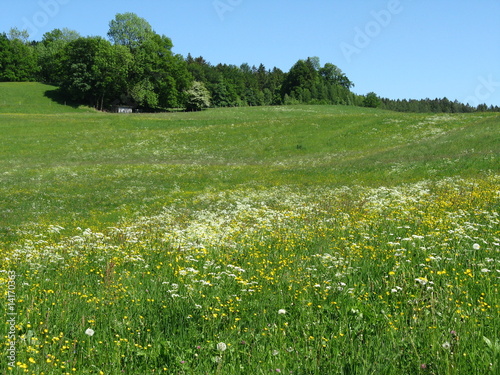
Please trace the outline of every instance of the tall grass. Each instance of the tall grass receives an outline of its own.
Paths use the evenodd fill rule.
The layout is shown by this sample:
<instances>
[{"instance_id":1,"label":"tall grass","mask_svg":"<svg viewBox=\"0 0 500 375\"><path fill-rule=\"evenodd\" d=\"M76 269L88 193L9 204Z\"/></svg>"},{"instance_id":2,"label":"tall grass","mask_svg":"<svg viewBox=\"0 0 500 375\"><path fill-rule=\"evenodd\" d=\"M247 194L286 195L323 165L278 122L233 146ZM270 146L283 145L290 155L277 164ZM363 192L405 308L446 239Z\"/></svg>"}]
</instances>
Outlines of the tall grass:
<instances>
[{"instance_id":1,"label":"tall grass","mask_svg":"<svg viewBox=\"0 0 500 375\"><path fill-rule=\"evenodd\" d=\"M498 178L478 181L455 179L382 188L239 189L201 194L186 207L186 201L174 202L157 215L139 218L99 233L85 228L76 236L65 236L61 227L51 226L42 232L30 232L7 254L6 267L17 272L18 355L16 368L37 374L73 373L84 374L157 373L180 374L253 374L275 372L309 374L385 374L418 373L453 374L492 373L498 371L499 297Z\"/></svg>"}]
</instances>

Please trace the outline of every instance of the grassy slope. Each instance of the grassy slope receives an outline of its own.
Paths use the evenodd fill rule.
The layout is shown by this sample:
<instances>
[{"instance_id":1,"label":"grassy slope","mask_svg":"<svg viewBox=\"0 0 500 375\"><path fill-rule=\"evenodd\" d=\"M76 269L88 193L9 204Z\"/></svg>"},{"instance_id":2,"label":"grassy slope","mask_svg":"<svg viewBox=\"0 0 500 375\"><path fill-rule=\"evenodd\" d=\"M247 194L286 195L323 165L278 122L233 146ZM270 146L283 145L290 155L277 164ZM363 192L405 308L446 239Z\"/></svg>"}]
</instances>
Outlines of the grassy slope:
<instances>
[{"instance_id":1,"label":"grassy slope","mask_svg":"<svg viewBox=\"0 0 500 375\"><path fill-rule=\"evenodd\" d=\"M17 342L15 373L142 374L257 374L275 372L301 374L498 374L499 269L498 252L498 115L413 115L347 107L313 106L224 109L189 114L113 115L59 106L42 96L46 86L20 84L2 96L12 102L33 103L25 113L15 113L6 99L0 119L0 250L2 254L0 284L10 291L15 271L15 296L3 292L5 302L15 305ZM7 303L0 303L0 315L7 316ZM6 360L0 363L0 373L8 373ZM217 350L217 343L227 343L227 351ZM40 95L27 100L25 96L38 90ZM469 176L464 180L445 176Z\"/></svg>"},{"instance_id":2,"label":"grassy slope","mask_svg":"<svg viewBox=\"0 0 500 375\"><path fill-rule=\"evenodd\" d=\"M0 113L33 114L47 114L64 113L87 112L94 111L89 108L85 107L72 106L71 103L65 103L64 99L59 100L64 104L58 103L59 97L57 93L56 87L37 83L20 83L0 82Z\"/></svg>"},{"instance_id":3,"label":"grassy slope","mask_svg":"<svg viewBox=\"0 0 500 375\"><path fill-rule=\"evenodd\" d=\"M123 115L97 113L90 110L57 104L44 94L54 87L32 83L12 84L0 83L0 235L12 236L12 229L30 222L99 228L113 224L121 217L155 212L174 199L188 197L202 191L231 189L238 186L265 187L279 185L390 185L445 176L476 176L498 170L498 152L500 115L496 114L405 114L362 108L338 106L305 106L220 109L194 113Z\"/></svg>"}]
</instances>

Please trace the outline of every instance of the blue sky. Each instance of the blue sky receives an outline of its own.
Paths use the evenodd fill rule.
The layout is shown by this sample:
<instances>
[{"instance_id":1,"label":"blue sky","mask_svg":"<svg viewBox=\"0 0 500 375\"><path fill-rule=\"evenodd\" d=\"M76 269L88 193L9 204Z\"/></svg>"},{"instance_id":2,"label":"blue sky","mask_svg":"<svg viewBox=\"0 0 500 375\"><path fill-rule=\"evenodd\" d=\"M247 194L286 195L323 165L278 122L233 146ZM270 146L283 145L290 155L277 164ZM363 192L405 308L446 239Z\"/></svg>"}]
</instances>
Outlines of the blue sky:
<instances>
[{"instance_id":1,"label":"blue sky","mask_svg":"<svg viewBox=\"0 0 500 375\"><path fill-rule=\"evenodd\" d=\"M322 64L330 62L338 66L355 83L354 92L364 94L373 91L382 97L405 98L445 97L476 105L480 103L500 105L500 0L284 0L93 0L4 0L0 17L0 31L6 32L12 27L27 28L32 38L39 41L45 32L58 28L68 27L86 35L106 36L109 23L116 13L133 12L146 19L157 33L166 35L173 40L175 54L202 56L212 64L223 63L239 65L244 62L257 66L262 62L269 70L275 66L287 72L298 59L317 56Z\"/></svg>"}]
</instances>

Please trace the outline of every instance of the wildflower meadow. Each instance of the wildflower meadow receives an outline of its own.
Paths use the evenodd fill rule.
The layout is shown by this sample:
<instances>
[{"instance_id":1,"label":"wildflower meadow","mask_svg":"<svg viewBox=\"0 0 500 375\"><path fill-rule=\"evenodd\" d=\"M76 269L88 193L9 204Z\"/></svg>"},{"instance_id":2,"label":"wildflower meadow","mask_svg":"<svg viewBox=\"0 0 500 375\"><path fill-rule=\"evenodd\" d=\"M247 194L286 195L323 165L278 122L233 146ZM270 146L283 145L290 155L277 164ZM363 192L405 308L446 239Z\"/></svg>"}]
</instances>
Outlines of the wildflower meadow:
<instances>
[{"instance_id":1,"label":"wildflower meadow","mask_svg":"<svg viewBox=\"0 0 500 375\"><path fill-rule=\"evenodd\" d=\"M2 223L1 231L2 343L1 374L370 374L500 374L500 236L499 225L500 177L498 173L498 115L413 115L338 106L299 106L213 110L197 114L109 115L74 109L67 113L15 114L12 109L0 114L0 126L7 130L1 161ZM19 136L23 126L30 128L25 137Z\"/></svg>"}]
</instances>

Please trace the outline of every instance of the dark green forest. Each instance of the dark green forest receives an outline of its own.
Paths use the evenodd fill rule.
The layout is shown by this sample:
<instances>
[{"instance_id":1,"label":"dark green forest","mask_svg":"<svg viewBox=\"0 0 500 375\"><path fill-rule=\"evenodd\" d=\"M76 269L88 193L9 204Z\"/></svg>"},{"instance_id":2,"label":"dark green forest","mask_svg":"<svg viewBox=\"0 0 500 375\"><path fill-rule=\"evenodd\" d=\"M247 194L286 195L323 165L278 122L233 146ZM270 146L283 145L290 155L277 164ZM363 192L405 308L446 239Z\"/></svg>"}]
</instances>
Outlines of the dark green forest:
<instances>
[{"instance_id":1,"label":"dark green forest","mask_svg":"<svg viewBox=\"0 0 500 375\"><path fill-rule=\"evenodd\" d=\"M254 66L244 63L239 66L221 63L213 65L202 57L184 56L174 53L172 40L166 36L157 34L146 20L132 13L117 14L109 24L108 39L97 36L82 36L76 31L68 29L55 29L44 34L41 41L30 41L28 33L24 30L12 29L7 33L0 33L0 81L16 82L35 81L59 86L59 98L78 104L84 104L100 110L108 110L117 105L125 105L142 111L163 111L175 109L198 110L209 107L252 106L304 104L335 104L374 107L405 112L445 112L456 113L482 111L500 111L499 107L480 105L476 107L446 99L394 100L380 97L374 92L364 95L357 95L351 91L355 84L332 62L321 65L319 57L310 57L297 61L287 73L275 67L270 70L262 64Z\"/></svg>"}]
</instances>

